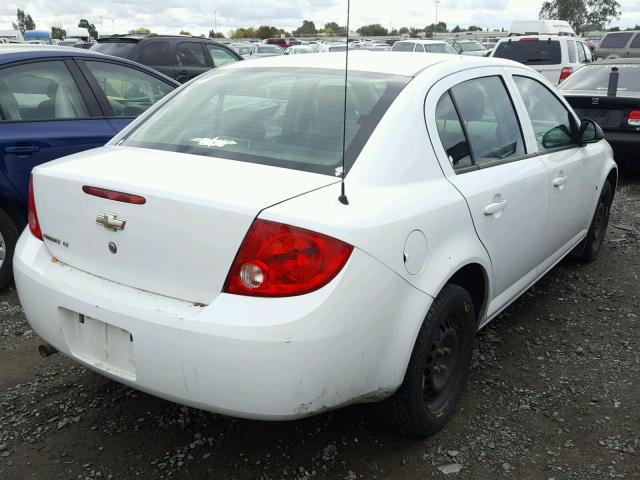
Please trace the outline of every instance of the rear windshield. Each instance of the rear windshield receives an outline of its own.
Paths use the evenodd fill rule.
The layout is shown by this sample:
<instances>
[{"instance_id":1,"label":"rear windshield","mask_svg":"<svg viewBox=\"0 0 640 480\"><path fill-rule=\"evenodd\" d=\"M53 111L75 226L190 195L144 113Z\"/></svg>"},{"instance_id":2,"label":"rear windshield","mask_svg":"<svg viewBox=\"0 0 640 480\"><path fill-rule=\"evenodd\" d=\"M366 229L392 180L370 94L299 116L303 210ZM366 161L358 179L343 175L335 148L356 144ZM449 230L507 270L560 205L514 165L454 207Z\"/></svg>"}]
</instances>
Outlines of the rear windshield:
<instances>
[{"instance_id":1,"label":"rear windshield","mask_svg":"<svg viewBox=\"0 0 640 480\"><path fill-rule=\"evenodd\" d=\"M425 44L424 46L427 52L432 53L456 53L454 49L447 44L442 43L444 44Z\"/></svg>"},{"instance_id":2,"label":"rear windshield","mask_svg":"<svg viewBox=\"0 0 640 480\"><path fill-rule=\"evenodd\" d=\"M283 52L281 48L276 46L258 46L256 49L256 53L261 54L283 54Z\"/></svg>"},{"instance_id":3,"label":"rear windshield","mask_svg":"<svg viewBox=\"0 0 640 480\"><path fill-rule=\"evenodd\" d=\"M562 84L561 89L563 92L568 90L575 91L595 91L606 92L608 89L609 79L612 67L618 67L619 71L618 86L618 95L633 94L635 97L640 91L640 64L626 65L598 64L593 64L581 68L572 75Z\"/></svg>"},{"instance_id":4,"label":"rear windshield","mask_svg":"<svg viewBox=\"0 0 640 480\"><path fill-rule=\"evenodd\" d=\"M508 59L533 66L538 65L552 65L561 63L561 49L560 42L556 40L536 40L507 41L499 43L494 52L495 57Z\"/></svg>"},{"instance_id":5,"label":"rear windshield","mask_svg":"<svg viewBox=\"0 0 640 480\"><path fill-rule=\"evenodd\" d=\"M408 42L397 42L392 46L392 51L413 52L415 45L414 43Z\"/></svg>"},{"instance_id":6,"label":"rear windshield","mask_svg":"<svg viewBox=\"0 0 640 480\"><path fill-rule=\"evenodd\" d=\"M601 43L599 48L624 48L633 34L625 32L619 33L612 33L606 34Z\"/></svg>"},{"instance_id":7,"label":"rear windshield","mask_svg":"<svg viewBox=\"0 0 640 480\"><path fill-rule=\"evenodd\" d=\"M460 43L462 50L466 52L473 51L487 50L484 46L477 42L462 42L464 43Z\"/></svg>"},{"instance_id":8,"label":"rear windshield","mask_svg":"<svg viewBox=\"0 0 640 480\"><path fill-rule=\"evenodd\" d=\"M319 69L242 68L217 70L200 78L185 88L139 125L119 145L188 153L334 175L338 175L342 164L343 124L345 115L344 104L344 71ZM346 144L345 167L349 169L387 109L410 79L406 77L359 72L349 72L346 117Z\"/></svg>"},{"instance_id":9,"label":"rear windshield","mask_svg":"<svg viewBox=\"0 0 640 480\"><path fill-rule=\"evenodd\" d=\"M137 42L98 42L91 47L91 51L92 50L105 54L115 56L122 58L128 58L129 55L133 50L137 44Z\"/></svg>"}]
</instances>

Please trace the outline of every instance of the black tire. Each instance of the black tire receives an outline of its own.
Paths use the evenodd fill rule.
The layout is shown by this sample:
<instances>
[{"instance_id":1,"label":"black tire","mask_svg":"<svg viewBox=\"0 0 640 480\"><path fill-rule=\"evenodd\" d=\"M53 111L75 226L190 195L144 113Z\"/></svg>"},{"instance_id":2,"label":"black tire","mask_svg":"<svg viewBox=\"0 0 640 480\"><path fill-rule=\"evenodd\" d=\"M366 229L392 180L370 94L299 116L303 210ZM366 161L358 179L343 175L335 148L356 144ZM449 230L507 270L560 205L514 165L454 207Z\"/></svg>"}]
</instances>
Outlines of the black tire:
<instances>
[{"instance_id":1,"label":"black tire","mask_svg":"<svg viewBox=\"0 0 640 480\"><path fill-rule=\"evenodd\" d=\"M434 434L445 426L453 414L462 395L471 362L476 321L472 299L466 290L454 284L447 284L434 301L419 332L402 385L392 396L378 404L378 410L385 422L402 433L423 437Z\"/></svg>"},{"instance_id":2,"label":"black tire","mask_svg":"<svg viewBox=\"0 0 640 480\"><path fill-rule=\"evenodd\" d=\"M12 267L14 251L19 235L18 229L12 219L4 210L0 209L0 232L1 236L0 241L0 250L4 250L4 258L0 267L0 291L5 289L12 280L13 278L13 272ZM2 255L0 252L0 258Z\"/></svg>"},{"instance_id":3,"label":"black tire","mask_svg":"<svg viewBox=\"0 0 640 480\"><path fill-rule=\"evenodd\" d=\"M571 256L578 261L585 263L591 263L596 259L604 241L609 220L611 206L613 198L613 191L610 182L606 181L603 186L591 223L589 230L585 239L572 251Z\"/></svg>"}]
</instances>

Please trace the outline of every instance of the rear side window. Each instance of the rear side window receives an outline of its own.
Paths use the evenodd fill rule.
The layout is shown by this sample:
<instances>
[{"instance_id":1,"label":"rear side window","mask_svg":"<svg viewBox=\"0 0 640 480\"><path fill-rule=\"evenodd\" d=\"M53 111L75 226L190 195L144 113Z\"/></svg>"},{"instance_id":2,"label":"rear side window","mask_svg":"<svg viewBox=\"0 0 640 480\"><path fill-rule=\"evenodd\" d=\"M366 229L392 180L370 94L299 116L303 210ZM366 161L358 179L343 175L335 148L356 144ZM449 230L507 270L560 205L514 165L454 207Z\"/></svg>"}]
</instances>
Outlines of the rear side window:
<instances>
[{"instance_id":1,"label":"rear side window","mask_svg":"<svg viewBox=\"0 0 640 480\"><path fill-rule=\"evenodd\" d=\"M334 176L340 173L342 164L343 124L346 118L346 141L345 164L347 169L352 165L387 109L410 79L406 77L356 72L350 72L347 93L347 107L345 112L345 99L344 70L260 68L251 68L250 76L244 69L222 68L200 78L180 91L130 133L121 144L130 146L180 152L321 173Z\"/></svg>"},{"instance_id":2,"label":"rear side window","mask_svg":"<svg viewBox=\"0 0 640 480\"><path fill-rule=\"evenodd\" d=\"M425 53L425 50L422 44L416 44L415 52L418 52Z\"/></svg>"},{"instance_id":3,"label":"rear side window","mask_svg":"<svg viewBox=\"0 0 640 480\"><path fill-rule=\"evenodd\" d=\"M513 41L509 40L498 44L494 54L495 57L508 59L533 66L538 65L552 65L561 63L561 48L559 40L538 40L536 37L531 39L523 39L519 41Z\"/></svg>"},{"instance_id":4,"label":"rear side window","mask_svg":"<svg viewBox=\"0 0 640 480\"><path fill-rule=\"evenodd\" d=\"M630 48L640 48L640 35L638 34L636 34L633 39L630 45Z\"/></svg>"},{"instance_id":5,"label":"rear side window","mask_svg":"<svg viewBox=\"0 0 640 480\"><path fill-rule=\"evenodd\" d=\"M586 63L586 57L584 47L586 46L580 42L578 42L577 45L578 49L577 50L579 63Z\"/></svg>"},{"instance_id":6,"label":"rear side window","mask_svg":"<svg viewBox=\"0 0 640 480\"><path fill-rule=\"evenodd\" d=\"M201 43L197 42L182 42L176 46L176 62L178 66L193 67L208 67L204 54L204 51Z\"/></svg>"},{"instance_id":7,"label":"rear side window","mask_svg":"<svg viewBox=\"0 0 640 480\"><path fill-rule=\"evenodd\" d=\"M571 40L568 40L567 43L568 53L569 63L576 63L577 59L576 58L576 45L575 41ZM584 51L583 53L582 51L583 55L584 57Z\"/></svg>"},{"instance_id":8,"label":"rear side window","mask_svg":"<svg viewBox=\"0 0 640 480\"><path fill-rule=\"evenodd\" d=\"M85 103L75 82L63 61L46 61L19 65L0 70L0 110L1 118L6 121L37 121L84 118L89 117Z\"/></svg>"},{"instance_id":9,"label":"rear side window","mask_svg":"<svg viewBox=\"0 0 640 480\"><path fill-rule=\"evenodd\" d=\"M610 33L605 36L600 44L600 48L624 48L633 34L625 32L618 33Z\"/></svg>"},{"instance_id":10,"label":"rear side window","mask_svg":"<svg viewBox=\"0 0 640 480\"><path fill-rule=\"evenodd\" d=\"M237 62L237 58L230 53L225 49L219 46L212 44L205 44L214 66L215 67L219 67L229 63Z\"/></svg>"},{"instance_id":11,"label":"rear side window","mask_svg":"<svg viewBox=\"0 0 640 480\"><path fill-rule=\"evenodd\" d=\"M392 48L393 51L409 52L413 52L414 50L415 44L411 42L396 42Z\"/></svg>"},{"instance_id":12,"label":"rear side window","mask_svg":"<svg viewBox=\"0 0 640 480\"><path fill-rule=\"evenodd\" d=\"M120 117L136 117L173 90L175 88L153 76L133 68L106 62L85 61L85 64L94 76L112 108L114 115Z\"/></svg>"},{"instance_id":13,"label":"rear side window","mask_svg":"<svg viewBox=\"0 0 640 480\"><path fill-rule=\"evenodd\" d=\"M169 46L168 42L152 42L144 45L138 61L143 64L151 66L171 66L172 64L169 54Z\"/></svg>"},{"instance_id":14,"label":"rear side window","mask_svg":"<svg viewBox=\"0 0 640 480\"><path fill-rule=\"evenodd\" d=\"M500 162L511 157L523 155L525 151L524 141L514 108L502 80L496 76L491 76L467 81L457 85L451 89L451 94L456 105L461 119L465 127L473 161L477 165L482 167L496 162Z\"/></svg>"},{"instance_id":15,"label":"rear side window","mask_svg":"<svg viewBox=\"0 0 640 480\"><path fill-rule=\"evenodd\" d=\"M129 56L137 45L139 42L98 42L91 47L91 51L92 50L105 54L115 56L122 58L129 58Z\"/></svg>"},{"instance_id":16,"label":"rear side window","mask_svg":"<svg viewBox=\"0 0 640 480\"><path fill-rule=\"evenodd\" d=\"M547 88L537 81L528 77L514 76L514 80L523 99L533 127L539 150L542 151L574 145L576 125L570 112Z\"/></svg>"}]
</instances>

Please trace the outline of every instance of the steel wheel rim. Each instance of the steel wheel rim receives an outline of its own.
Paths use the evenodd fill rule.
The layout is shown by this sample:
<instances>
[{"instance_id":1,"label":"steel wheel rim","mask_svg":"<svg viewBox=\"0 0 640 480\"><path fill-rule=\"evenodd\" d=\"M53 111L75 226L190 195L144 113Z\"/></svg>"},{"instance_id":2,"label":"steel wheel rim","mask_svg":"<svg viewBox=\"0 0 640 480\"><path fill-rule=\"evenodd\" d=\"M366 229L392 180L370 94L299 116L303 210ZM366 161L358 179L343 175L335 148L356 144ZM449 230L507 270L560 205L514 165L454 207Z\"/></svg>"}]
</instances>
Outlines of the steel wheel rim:
<instances>
[{"instance_id":1,"label":"steel wheel rim","mask_svg":"<svg viewBox=\"0 0 640 480\"><path fill-rule=\"evenodd\" d=\"M604 201L600 201L597 206L596 213L594 220L593 239L593 250L598 251L602 244L604 239L604 235L608 221L607 209L604 203Z\"/></svg>"},{"instance_id":2,"label":"steel wheel rim","mask_svg":"<svg viewBox=\"0 0 640 480\"><path fill-rule=\"evenodd\" d=\"M437 326L427 354L427 360L422 380L422 387L425 405L430 413L436 414L445 409L455 388L459 374L460 365L462 361L463 345L463 331L460 327L461 321L458 315L451 314L443 320Z\"/></svg>"},{"instance_id":3,"label":"steel wheel rim","mask_svg":"<svg viewBox=\"0 0 640 480\"><path fill-rule=\"evenodd\" d=\"M4 265L6 257L6 243L3 235L0 232L0 269Z\"/></svg>"}]
</instances>

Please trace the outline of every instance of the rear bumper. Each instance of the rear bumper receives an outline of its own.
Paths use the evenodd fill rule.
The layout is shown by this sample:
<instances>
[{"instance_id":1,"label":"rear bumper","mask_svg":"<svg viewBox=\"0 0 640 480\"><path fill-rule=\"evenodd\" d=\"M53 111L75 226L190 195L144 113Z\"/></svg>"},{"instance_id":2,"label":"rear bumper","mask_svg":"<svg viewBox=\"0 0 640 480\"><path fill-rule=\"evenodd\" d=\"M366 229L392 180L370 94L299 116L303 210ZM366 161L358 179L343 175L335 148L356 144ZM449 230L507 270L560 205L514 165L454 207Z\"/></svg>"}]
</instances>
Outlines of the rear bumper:
<instances>
[{"instance_id":1,"label":"rear bumper","mask_svg":"<svg viewBox=\"0 0 640 480\"><path fill-rule=\"evenodd\" d=\"M606 139L611 145L616 156L623 155L626 157L632 155L637 158L638 149L640 146L640 132L628 131L630 132L612 131L606 130L604 133ZM640 160L635 160L639 162Z\"/></svg>"},{"instance_id":2,"label":"rear bumper","mask_svg":"<svg viewBox=\"0 0 640 480\"><path fill-rule=\"evenodd\" d=\"M27 231L20 238L14 256L15 279L21 303L30 324L39 335L61 352L92 369L129 386L172 401L228 415L260 419L293 419L351 403L381 399L393 392L402 381L417 331L431 302L431 298L412 287L386 267L357 249L339 276L322 289L307 295L281 299L259 299L221 293L209 306L202 307L117 284L54 261L43 243ZM86 344L96 339L79 338L81 314L131 333L129 369L112 368L116 364L126 366L127 362L99 361L86 353Z\"/></svg>"}]
</instances>

